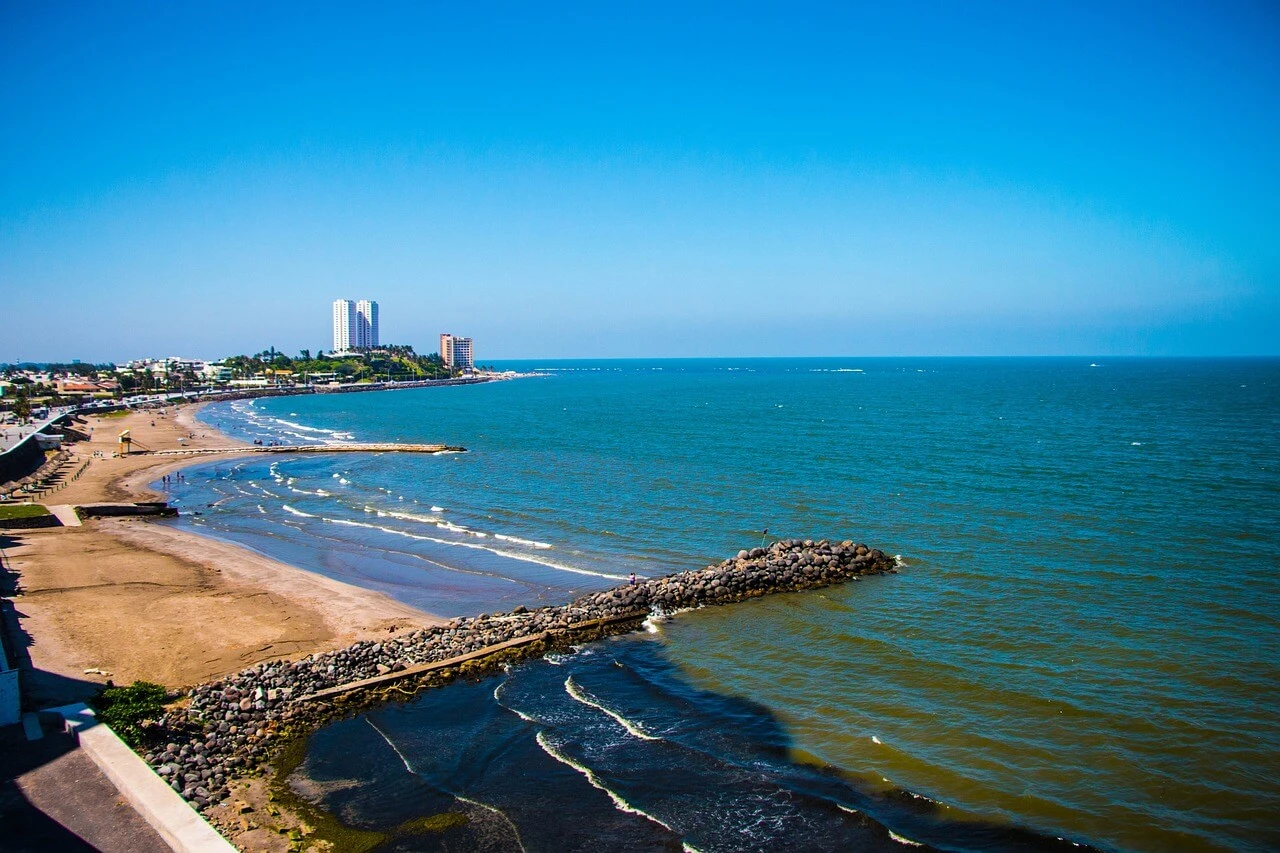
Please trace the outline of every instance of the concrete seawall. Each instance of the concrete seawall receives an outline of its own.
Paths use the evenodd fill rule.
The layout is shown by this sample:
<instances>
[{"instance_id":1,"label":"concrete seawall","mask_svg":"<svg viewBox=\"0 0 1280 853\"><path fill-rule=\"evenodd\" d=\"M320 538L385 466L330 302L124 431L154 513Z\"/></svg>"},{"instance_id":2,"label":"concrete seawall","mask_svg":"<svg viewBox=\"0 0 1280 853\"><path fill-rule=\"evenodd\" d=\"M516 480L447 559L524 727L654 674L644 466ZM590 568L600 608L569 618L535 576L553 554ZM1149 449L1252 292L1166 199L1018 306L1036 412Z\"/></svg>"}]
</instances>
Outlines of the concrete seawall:
<instances>
[{"instance_id":1,"label":"concrete seawall","mask_svg":"<svg viewBox=\"0 0 1280 853\"><path fill-rule=\"evenodd\" d=\"M34 432L0 455L0 484L18 481L34 473L44 464L46 457Z\"/></svg>"},{"instance_id":2,"label":"concrete seawall","mask_svg":"<svg viewBox=\"0 0 1280 853\"><path fill-rule=\"evenodd\" d=\"M80 518L118 517L176 517L179 513L163 501L151 502L86 504L77 506L73 509Z\"/></svg>"}]
</instances>

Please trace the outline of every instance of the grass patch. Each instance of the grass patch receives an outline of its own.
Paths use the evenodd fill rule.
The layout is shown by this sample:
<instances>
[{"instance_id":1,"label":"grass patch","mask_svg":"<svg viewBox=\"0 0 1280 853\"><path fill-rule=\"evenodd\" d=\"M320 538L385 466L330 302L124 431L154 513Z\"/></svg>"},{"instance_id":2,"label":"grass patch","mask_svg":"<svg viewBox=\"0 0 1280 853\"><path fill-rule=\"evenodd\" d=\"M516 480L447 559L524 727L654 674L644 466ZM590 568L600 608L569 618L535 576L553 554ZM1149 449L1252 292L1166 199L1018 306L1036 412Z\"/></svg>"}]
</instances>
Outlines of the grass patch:
<instances>
[{"instance_id":1,"label":"grass patch","mask_svg":"<svg viewBox=\"0 0 1280 853\"><path fill-rule=\"evenodd\" d=\"M109 686L91 702L99 720L106 724L130 746L136 750L146 742L148 725L160 719L164 712L164 705L167 698L167 691L162 685L142 681L137 681L126 687Z\"/></svg>"},{"instance_id":2,"label":"grass patch","mask_svg":"<svg viewBox=\"0 0 1280 853\"><path fill-rule=\"evenodd\" d=\"M49 515L49 511L46 507L36 504L28 504L8 505L0 504L0 521L7 520L39 517Z\"/></svg>"}]
</instances>

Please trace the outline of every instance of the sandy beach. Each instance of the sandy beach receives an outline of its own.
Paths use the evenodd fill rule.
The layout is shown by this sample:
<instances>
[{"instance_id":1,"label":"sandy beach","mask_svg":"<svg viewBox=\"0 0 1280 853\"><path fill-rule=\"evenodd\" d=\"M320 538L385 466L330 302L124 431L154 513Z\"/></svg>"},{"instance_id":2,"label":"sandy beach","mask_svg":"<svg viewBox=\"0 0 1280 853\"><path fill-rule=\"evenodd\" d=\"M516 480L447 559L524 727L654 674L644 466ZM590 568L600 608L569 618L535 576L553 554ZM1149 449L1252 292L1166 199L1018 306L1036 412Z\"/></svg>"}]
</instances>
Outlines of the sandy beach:
<instances>
[{"instance_id":1,"label":"sandy beach","mask_svg":"<svg viewBox=\"0 0 1280 853\"><path fill-rule=\"evenodd\" d=\"M142 679L177 688L213 680L263 660L297 657L444 621L378 593L360 589L164 523L133 519L88 520L81 526L0 533L6 566L16 575L15 605L33 667L28 703L37 706L80 699L109 678L120 684ZM194 419L195 407L87 418L90 440L73 445L78 457L92 459L81 478L45 498L47 506L163 499L146 486L162 475L200 460L201 455L156 458L145 454L113 459L120 430L130 429L135 448L153 450L233 448L239 444Z\"/></svg>"}]
</instances>

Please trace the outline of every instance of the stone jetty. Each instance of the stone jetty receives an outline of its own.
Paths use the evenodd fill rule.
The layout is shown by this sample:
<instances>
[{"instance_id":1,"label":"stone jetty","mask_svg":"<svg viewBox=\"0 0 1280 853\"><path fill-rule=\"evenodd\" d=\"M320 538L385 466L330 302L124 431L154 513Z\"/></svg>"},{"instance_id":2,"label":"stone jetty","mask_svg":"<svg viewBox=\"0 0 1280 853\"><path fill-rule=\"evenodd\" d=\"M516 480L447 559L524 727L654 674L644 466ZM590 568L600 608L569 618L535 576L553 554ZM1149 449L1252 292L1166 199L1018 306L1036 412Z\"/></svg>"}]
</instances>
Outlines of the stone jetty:
<instances>
[{"instance_id":1,"label":"stone jetty","mask_svg":"<svg viewBox=\"0 0 1280 853\"><path fill-rule=\"evenodd\" d=\"M228 782L260 765L291 737L300 736L329 720L377 702L414 695L415 690L465 676L485 675L512 661L527 659L603 636L635 629L644 619L708 605L726 604L768 594L816 588L896 570L896 560L863 544L792 539L740 552L735 557L702 569L638 581L611 590L583 595L569 604L530 609L522 606L506 613L457 618L446 624L405 634L381 642L363 641L341 650L256 665L225 680L193 688L186 706L168 713L156 728L157 743L144 756L160 776L201 811L225 797Z\"/></svg>"},{"instance_id":2,"label":"stone jetty","mask_svg":"<svg viewBox=\"0 0 1280 853\"><path fill-rule=\"evenodd\" d=\"M179 457L217 455L238 455L258 453L291 454L316 453L389 453L393 452L431 454L467 452L465 447L442 444L424 444L387 442L375 443L361 443L345 442L325 444L245 445L223 447L193 448L182 447L175 449L154 451L146 450L132 450L130 456L170 456Z\"/></svg>"}]
</instances>

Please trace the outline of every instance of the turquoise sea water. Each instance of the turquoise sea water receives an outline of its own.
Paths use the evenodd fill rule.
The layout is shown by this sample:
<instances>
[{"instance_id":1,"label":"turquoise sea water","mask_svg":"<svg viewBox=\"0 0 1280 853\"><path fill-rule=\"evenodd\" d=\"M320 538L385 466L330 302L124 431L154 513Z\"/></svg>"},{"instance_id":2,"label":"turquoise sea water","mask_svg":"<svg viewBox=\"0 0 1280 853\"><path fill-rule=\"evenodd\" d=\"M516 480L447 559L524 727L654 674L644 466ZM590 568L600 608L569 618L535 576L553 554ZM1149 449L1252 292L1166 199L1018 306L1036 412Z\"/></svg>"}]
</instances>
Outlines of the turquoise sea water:
<instances>
[{"instance_id":1,"label":"turquoise sea water","mask_svg":"<svg viewBox=\"0 0 1280 853\"><path fill-rule=\"evenodd\" d=\"M1058 837L1114 850L1267 849L1280 845L1280 716L1274 696L1280 677L1280 362L1275 360L851 359L546 362L503 365L546 375L478 386L215 404L201 416L233 435L289 440L438 441L467 446L468 454L293 457L202 464L174 494L187 525L448 616L561 600L623 579L695 568L771 537L854 538L903 556L903 574L832 589L680 614L645 635L597 644L566 660L531 665L484 683L447 688L321 732L305 769L317 798L351 823L377 827L455 807L472 813L471 830L395 849L567 849L595 844L711 849L832 849L900 844L877 830L955 850L1041 847ZM369 741L360 768L342 763L354 742Z\"/></svg>"}]
</instances>

